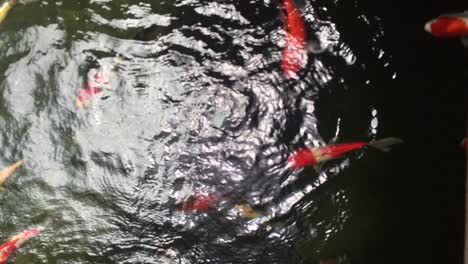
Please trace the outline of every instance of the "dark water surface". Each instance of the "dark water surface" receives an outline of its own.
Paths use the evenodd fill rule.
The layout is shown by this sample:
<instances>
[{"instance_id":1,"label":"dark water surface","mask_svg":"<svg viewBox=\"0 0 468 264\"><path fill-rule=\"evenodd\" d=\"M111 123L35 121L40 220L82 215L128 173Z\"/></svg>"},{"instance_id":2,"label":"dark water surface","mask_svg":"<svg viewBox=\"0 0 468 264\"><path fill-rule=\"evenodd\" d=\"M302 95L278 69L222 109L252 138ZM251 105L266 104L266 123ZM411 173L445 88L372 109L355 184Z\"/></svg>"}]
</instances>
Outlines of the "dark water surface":
<instances>
[{"instance_id":1,"label":"dark water surface","mask_svg":"<svg viewBox=\"0 0 468 264\"><path fill-rule=\"evenodd\" d=\"M309 39L327 50L320 54L311 54L298 80L286 80L280 67L284 33L278 1L206 1L196 0L156 1L91 0L87 1L39 1L16 5L1 28L0 55L0 141L2 145L1 166L5 167L21 158L29 161L8 181L5 192L0 193L0 240L34 225L48 225L43 234L27 243L12 259L13 263L316 263L330 257L340 257L346 263L462 263L463 211L465 155L458 145L466 133L467 56L458 40L436 40L423 31L424 22L442 13L463 11L463 3L403 3L372 1L306 1L303 6ZM365 150L326 164L319 173L312 169L292 171L285 168L288 155L297 147L322 145L331 142L368 141L389 136L402 137L406 143L389 153ZM197 192L217 193L242 198L267 214L254 220L243 217L228 200L209 212L185 212L178 210L177 202ZM92 71L100 68L112 69L110 84L103 97L80 109L75 104L77 92Z\"/></svg>"}]
</instances>

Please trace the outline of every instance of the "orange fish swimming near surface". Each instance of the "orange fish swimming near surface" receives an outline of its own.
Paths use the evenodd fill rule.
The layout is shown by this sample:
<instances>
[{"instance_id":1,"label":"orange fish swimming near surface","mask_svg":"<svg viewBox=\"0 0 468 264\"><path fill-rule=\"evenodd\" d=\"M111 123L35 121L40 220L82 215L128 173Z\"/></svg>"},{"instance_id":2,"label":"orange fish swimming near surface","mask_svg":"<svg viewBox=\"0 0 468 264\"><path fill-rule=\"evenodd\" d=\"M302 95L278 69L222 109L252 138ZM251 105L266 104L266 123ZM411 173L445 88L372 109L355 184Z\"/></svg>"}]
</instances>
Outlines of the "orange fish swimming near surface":
<instances>
[{"instance_id":1,"label":"orange fish swimming near surface","mask_svg":"<svg viewBox=\"0 0 468 264\"><path fill-rule=\"evenodd\" d=\"M433 35L437 37L459 37L468 36L468 12L464 12L466 13L458 14L442 15L437 18L430 21L425 24L425 30Z\"/></svg>"},{"instance_id":2,"label":"orange fish swimming near surface","mask_svg":"<svg viewBox=\"0 0 468 264\"><path fill-rule=\"evenodd\" d=\"M26 230L12 237L5 243L0 246L0 264L6 264L8 259L12 252L19 248L22 245L31 238L40 234L41 230L41 228L32 228L27 230Z\"/></svg>"},{"instance_id":3,"label":"orange fish swimming near surface","mask_svg":"<svg viewBox=\"0 0 468 264\"><path fill-rule=\"evenodd\" d=\"M7 167L0 171L0 190L2 190L2 187L4 183L11 174L19 167L24 163L24 160L21 160Z\"/></svg>"},{"instance_id":4,"label":"orange fish swimming near surface","mask_svg":"<svg viewBox=\"0 0 468 264\"><path fill-rule=\"evenodd\" d=\"M304 21L300 9L295 5L294 0L284 0L283 4L285 13L285 29L287 33L285 39L285 46L282 53L282 58L281 67L286 78L297 78L297 73L307 62L307 52L306 47L307 35Z\"/></svg>"},{"instance_id":5,"label":"orange fish swimming near surface","mask_svg":"<svg viewBox=\"0 0 468 264\"><path fill-rule=\"evenodd\" d=\"M396 144L404 142L400 139L396 138L386 138L384 139L378 140L370 143L366 142L357 142L338 144L319 147L313 149L305 148L299 150L295 152L289 157L288 167L295 169L301 168L307 166L312 166L341 156L346 153L362 148L366 146L373 147L384 151L388 151L390 146Z\"/></svg>"}]
</instances>

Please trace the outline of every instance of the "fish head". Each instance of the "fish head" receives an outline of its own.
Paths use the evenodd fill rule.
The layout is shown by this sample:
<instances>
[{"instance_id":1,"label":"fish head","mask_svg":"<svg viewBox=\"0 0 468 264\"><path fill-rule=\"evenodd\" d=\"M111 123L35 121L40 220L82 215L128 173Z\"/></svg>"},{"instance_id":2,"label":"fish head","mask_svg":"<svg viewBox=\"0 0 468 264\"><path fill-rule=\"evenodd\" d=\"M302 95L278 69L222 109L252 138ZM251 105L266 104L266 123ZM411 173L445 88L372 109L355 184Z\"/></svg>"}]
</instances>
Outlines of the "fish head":
<instances>
[{"instance_id":1,"label":"fish head","mask_svg":"<svg viewBox=\"0 0 468 264\"><path fill-rule=\"evenodd\" d=\"M435 19L433 19L431 20L426 23L425 22L424 29L425 31L429 33L431 33L431 28L432 24L437 20Z\"/></svg>"}]
</instances>

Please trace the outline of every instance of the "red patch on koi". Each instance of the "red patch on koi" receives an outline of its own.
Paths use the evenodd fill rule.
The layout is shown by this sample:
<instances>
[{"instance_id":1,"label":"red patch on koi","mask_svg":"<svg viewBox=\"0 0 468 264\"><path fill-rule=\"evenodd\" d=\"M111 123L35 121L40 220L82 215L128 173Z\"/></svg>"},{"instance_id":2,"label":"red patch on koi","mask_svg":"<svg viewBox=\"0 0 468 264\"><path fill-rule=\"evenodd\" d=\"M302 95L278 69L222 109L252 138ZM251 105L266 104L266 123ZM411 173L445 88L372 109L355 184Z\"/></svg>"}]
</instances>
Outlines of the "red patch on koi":
<instances>
[{"instance_id":1,"label":"red patch on koi","mask_svg":"<svg viewBox=\"0 0 468 264\"><path fill-rule=\"evenodd\" d=\"M287 32L285 39L285 46L282 53L282 58L281 67L287 79L295 76L300 69L304 66L307 61L306 42L306 35L305 24L302 18L301 13L294 3L294 0L284 0L285 18L286 22L285 29Z\"/></svg>"},{"instance_id":2,"label":"red patch on koi","mask_svg":"<svg viewBox=\"0 0 468 264\"><path fill-rule=\"evenodd\" d=\"M289 163L291 168L296 169L304 167L309 165L313 165L318 163L316 158L313 153L311 149L305 148L297 151L291 155L289 159Z\"/></svg>"},{"instance_id":3,"label":"red patch on koi","mask_svg":"<svg viewBox=\"0 0 468 264\"><path fill-rule=\"evenodd\" d=\"M215 206L218 201L219 201L220 197L219 195L211 194L206 194L196 193L192 198L185 202L182 206L182 210L185 211L192 211L196 210L201 211L207 211Z\"/></svg>"},{"instance_id":4,"label":"red patch on koi","mask_svg":"<svg viewBox=\"0 0 468 264\"><path fill-rule=\"evenodd\" d=\"M307 166L312 166L324 161L338 157L346 153L363 147L369 144L365 142L354 142L352 143L348 143L325 146L313 149L301 149L292 154L289 159L289 163L291 168L296 169L301 168Z\"/></svg>"},{"instance_id":5,"label":"red patch on koi","mask_svg":"<svg viewBox=\"0 0 468 264\"><path fill-rule=\"evenodd\" d=\"M320 154L324 156L329 156L333 158L340 156L346 153L363 147L367 145L369 143L365 142L354 142L352 143L348 143L332 145L323 147L319 149Z\"/></svg>"},{"instance_id":6,"label":"red patch on koi","mask_svg":"<svg viewBox=\"0 0 468 264\"><path fill-rule=\"evenodd\" d=\"M12 252L19 248L19 247L32 237L36 236L36 235L40 234L41 230L42 229L36 228L33 228L26 230L12 237L5 243L0 246L0 264L6 264L7 261Z\"/></svg>"},{"instance_id":7,"label":"red patch on koi","mask_svg":"<svg viewBox=\"0 0 468 264\"><path fill-rule=\"evenodd\" d=\"M86 106L89 102L91 100L96 97L103 92L103 89L99 87L95 86L90 86L90 82L86 82L83 87L79 89L78 94L76 101L77 106L80 107Z\"/></svg>"},{"instance_id":8,"label":"red patch on koi","mask_svg":"<svg viewBox=\"0 0 468 264\"><path fill-rule=\"evenodd\" d=\"M448 16L442 16L432 21L431 21L426 24L426 30L435 36L440 37L459 37L464 35L468 35L468 25L467 21L461 18Z\"/></svg>"}]
</instances>

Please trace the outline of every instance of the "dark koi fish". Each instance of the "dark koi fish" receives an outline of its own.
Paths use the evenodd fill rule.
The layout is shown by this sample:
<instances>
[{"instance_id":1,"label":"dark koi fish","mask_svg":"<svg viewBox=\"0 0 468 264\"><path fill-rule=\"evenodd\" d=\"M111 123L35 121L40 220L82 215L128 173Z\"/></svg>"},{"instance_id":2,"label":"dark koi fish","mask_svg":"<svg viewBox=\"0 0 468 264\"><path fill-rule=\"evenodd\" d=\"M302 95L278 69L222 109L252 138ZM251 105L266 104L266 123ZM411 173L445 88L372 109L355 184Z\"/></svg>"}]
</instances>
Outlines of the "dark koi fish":
<instances>
[{"instance_id":1,"label":"dark koi fish","mask_svg":"<svg viewBox=\"0 0 468 264\"><path fill-rule=\"evenodd\" d=\"M19 248L22 245L31 238L40 234L41 230L41 228L32 228L27 230L26 230L10 238L7 242L0 246L0 264L6 264L7 261L12 252Z\"/></svg>"},{"instance_id":2,"label":"dark koi fish","mask_svg":"<svg viewBox=\"0 0 468 264\"><path fill-rule=\"evenodd\" d=\"M430 21L425 24L425 30L433 35L437 37L457 37L468 36L468 12L464 12L466 13L460 14L442 15L439 17Z\"/></svg>"},{"instance_id":3,"label":"dark koi fish","mask_svg":"<svg viewBox=\"0 0 468 264\"><path fill-rule=\"evenodd\" d=\"M386 138L380 140L369 143L367 142L358 142L338 144L320 147L312 149L306 148L301 149L293 153L289 158L289 167L295 169L301 168L307 166L311 166L339 157L348 152L368 146L379 149L384 151L388 151L390 146L396 144L404 142L400 139L396 138Z\"/></svg>"},{"instance_id":4,"label":"dark koi fish","mask_svg":"<svg viewBox=\"0 0 468 264\"><path fill-rule=\"evenodd\" d=\"M307 40L305 25L300 9L295 5L294 0L284 0L285 20L285 29L287 33L285 39L285 46L282 53L282 58L281 67L286 78L297 78L297 72L303 67L304 67L307 61L306 38Z\"/></svg>"}]
</instances>

